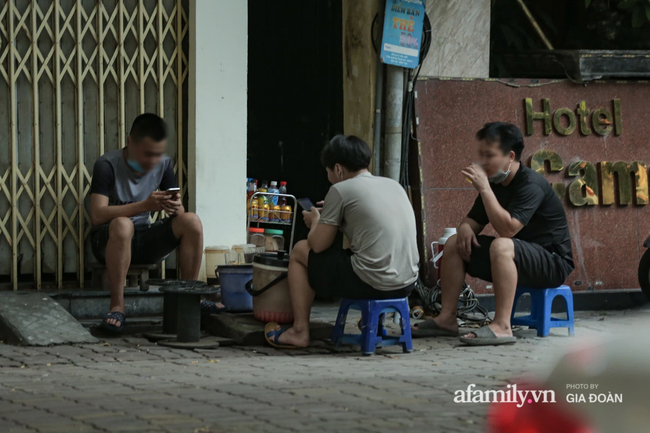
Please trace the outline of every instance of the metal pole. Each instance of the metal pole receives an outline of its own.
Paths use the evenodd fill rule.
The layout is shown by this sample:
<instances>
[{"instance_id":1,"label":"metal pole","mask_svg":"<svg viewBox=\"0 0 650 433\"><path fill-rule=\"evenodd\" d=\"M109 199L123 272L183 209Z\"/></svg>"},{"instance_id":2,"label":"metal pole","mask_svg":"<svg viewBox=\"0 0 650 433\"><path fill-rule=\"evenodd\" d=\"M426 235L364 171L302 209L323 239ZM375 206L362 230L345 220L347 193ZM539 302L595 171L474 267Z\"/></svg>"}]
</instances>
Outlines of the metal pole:
<instances>
[{"instance_id":1,"label":"metal pole","mask_svg":"<svg viewBox=\"0 0 650 433\"><path fill-rule=\"evenodd\" d=\"M528 8L522 0L517 0L520 6L525 14L529 20L534 29L548 50L554 50L553 46L546 36L536 20Z\"/></svg>"},{"instance_id":2,"label":"metal pole","mask_svg":"<svg viewBox=\"0 0 650 433\"><path fill-rule=\"evenodd\" d=\"M403 68L395 66L387 65L387 98L386 127L384 176L388 177L399 182L401 161L402 135L402 122L404 91L404 73Z\"/></svg>"},{"instance_id":3,"label":"metal pole","mask_svg":"<svg viewBox=\"0 0 650 433\"><path fill-rule=\"evenodd\" d=\"M384 74L383 63L377 58L376 79L375 102L375 112L373 136L373 150L374 156L373 173L376 177L381 175L381 164L382 154L381 147L382 125L383 86L384 84Z\"/></svg>"},{"instance_id":4,"label":"metal pole","mask_svg":"<svg viewBox=\"0 0 650 433\"><path fill-rule=\"evenodd\" d=\"M376 73L375 77L376 81L375 96L375 113L373 133L373 152L374 156L373 173L376 176L381 176L382 150L382 121L383 113L382 113L384 94L384 64L377 55L376 66ZM385 1L380 0L378 5L377 24L379 44L380 47L383 33Z\"/></svg>"}]
</instances>

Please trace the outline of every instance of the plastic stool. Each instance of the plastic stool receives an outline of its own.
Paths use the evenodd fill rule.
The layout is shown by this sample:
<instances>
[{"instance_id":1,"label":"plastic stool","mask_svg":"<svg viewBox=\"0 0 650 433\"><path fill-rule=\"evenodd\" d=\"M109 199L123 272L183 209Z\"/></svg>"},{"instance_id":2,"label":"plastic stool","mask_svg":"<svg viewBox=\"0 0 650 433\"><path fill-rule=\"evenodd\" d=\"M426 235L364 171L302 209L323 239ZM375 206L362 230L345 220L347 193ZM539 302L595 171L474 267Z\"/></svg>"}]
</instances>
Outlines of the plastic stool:
<instances>
[{"instance_id":1,"label":"plastic stool","mask_svg":"<svg viewBox=\"0 0 650 433\"><path fill-rule=\"evenodd\" d=\"M522 287L518 287L515 295L511 319L511 324L516 325L527 326L537 330L537 335L541 337L549 336L550 328L561 327L567 327L570 336L574 336L574 320L573 299L571 290L567 285L563 285L556 288L541 289ZM514 318L518 299L525 293L529 293L531 297L531 314L526 316ZM567 308L567 319L565 320L554 318L551 316L553 300L557 296L561 296L565 299Z\"/></svg>"},{"instance_id":2,"label":"plastic stool","mask_svg":"<svg viewBox=\"0 0 650 433\"><path fill-rule=\"evenodd\" d=\"M374 300L365 300L343 299L339 311L336 324L332 333L331 340L337 347L344 343L349 344L360 345L364 355L371 355L375 353L375 348L393 345L402 345L404 353L413 352L408 302L406 298L398 299ZM401 314L400 324L402 334L398 337L386 336L383 325L384 315L389 312L397 312ZM349 309L360 311L362 315L361 322L361 334L345 334L344 330Z\"/></svg>"}]
</instances>

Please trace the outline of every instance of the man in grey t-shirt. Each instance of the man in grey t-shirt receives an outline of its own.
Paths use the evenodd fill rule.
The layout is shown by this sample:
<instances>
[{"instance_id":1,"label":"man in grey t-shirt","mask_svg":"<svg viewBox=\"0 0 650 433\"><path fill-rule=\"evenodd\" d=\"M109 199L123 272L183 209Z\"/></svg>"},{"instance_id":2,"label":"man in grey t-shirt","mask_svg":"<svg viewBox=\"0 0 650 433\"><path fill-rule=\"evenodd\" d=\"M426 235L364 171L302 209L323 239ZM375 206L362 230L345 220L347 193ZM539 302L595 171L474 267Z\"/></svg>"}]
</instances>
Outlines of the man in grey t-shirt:
<instances>
[{"instance_id":1,"label":"man in grey t-shirt","mask_svg":"<svg viewBox=\"0 0 650 433\"><path fill-rule=\"evenodd\" d=\"M303 212L305 222L310 229L308 239L297 243L291 254L289 269L289 284L294 317L294 326L285 332L275 323L268 324L265 331L268 343L277 347L305 347L309 345L309 319L311 306L316 292L323 295L359 299L389 299L407 297L418 279L419 255L417 248L415 215L406 193L399 183L387 178L373 176L368 170L371 154L369 146L358 137L338 135L323 150L322 161L333 184L325 199L322 212L315 208ZM343 233L350 241L350 249L342 249Z\"/></svg>"},{"instance_id":2,"label":"man in grey t-shirt","mask_svg":"<svg viewBox=\"0 0 650 433\"><path fill-rule=\"evenodd\" d=\"M151 264L159 262L178 247L182 274L185 279L198 279L203 249L202 225L197 215L185 212L177 185L172 161L164 155L167 140L166 125L163 119L154 114L146 113L135 118L125 148L108 152L98 159L94 166L91 190L91 245L93 253L99 262L106 264L111 293L110 311L102 323L103 328L118 332L123 330L125 310L123 292L127 272L130 264ZM170 217L151 224L150 213L164 210Z\"/></svg>"}]
</instances>

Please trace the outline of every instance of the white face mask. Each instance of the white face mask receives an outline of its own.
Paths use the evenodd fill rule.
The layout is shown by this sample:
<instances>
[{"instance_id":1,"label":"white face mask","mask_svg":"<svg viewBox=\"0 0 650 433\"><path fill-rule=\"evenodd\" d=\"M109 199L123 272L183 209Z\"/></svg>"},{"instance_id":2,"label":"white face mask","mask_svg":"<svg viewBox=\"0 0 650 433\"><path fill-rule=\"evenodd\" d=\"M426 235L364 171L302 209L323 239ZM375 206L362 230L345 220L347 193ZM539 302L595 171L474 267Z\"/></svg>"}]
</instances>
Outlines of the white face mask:
<instances>
[{"instance_id":1,"label":"white face mask","mask_svg":"<svg viewBox=\"0 0 650 433\"><path fill-rule=\"evenodd\" d=\"M498 170L495 174L489 177L488 178L489 182L495 184L499 184L506 180L509 175L511 171L511 162L508 167L508 170L504 172L503 167ZM505 168L505 163L504 166Z\"/></svg>"}]
</instances>

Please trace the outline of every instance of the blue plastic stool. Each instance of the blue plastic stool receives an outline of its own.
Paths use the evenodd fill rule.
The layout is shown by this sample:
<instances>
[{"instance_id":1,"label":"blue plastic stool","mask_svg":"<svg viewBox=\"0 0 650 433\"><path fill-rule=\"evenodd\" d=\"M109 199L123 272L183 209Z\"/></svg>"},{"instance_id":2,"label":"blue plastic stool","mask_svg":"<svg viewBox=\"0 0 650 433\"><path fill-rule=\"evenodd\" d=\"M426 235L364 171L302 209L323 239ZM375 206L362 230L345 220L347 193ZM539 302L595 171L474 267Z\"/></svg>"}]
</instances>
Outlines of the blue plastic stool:
<instances>
[{"instance_id":1,"label":"blue plastic stool","mask_svg":"<svg viewBox=\"0 0 650 433\"><path fill-rule=\"evenodd\" d=\"M527 326L537 330L537 335L541 337L549 336L550 328L561 327L567 327L570 336L574 336L574 320L573 299L571 290L567 285L563 285L556 288L541 289L522 287L518 287L515 295L511 319L511 325ZM518 299L525 293L529 293L531 298L531 315L514 318ZM557 296L561 296L565 299L567 308L567 320L558 319L551 316L553 300Z\"/></svg>"},{"instance_id":2,"label":"blue plastic stool","mask_svg":"<svg viewBox=\"0 0 650 433\"><path fill-rule=\"evenodd\" d=\"M333 330L331 340L337 347L344 343L356 345L360 345L364 355L371 355L375 353L375 348L393 345L402 345L404 353L413 352L409 311L407 297L399 299L373 300L365 300L343 299L339 311L336 324ZM389 312L397 312L401 314L400 324L402 334L398 337L386 336L383 326L384 315ZM361 322L361 334L345 334L344 330L347 316L349 309L360 311L362 315Z\"/></svg>"}]
</instances>

